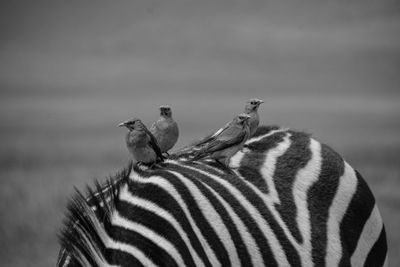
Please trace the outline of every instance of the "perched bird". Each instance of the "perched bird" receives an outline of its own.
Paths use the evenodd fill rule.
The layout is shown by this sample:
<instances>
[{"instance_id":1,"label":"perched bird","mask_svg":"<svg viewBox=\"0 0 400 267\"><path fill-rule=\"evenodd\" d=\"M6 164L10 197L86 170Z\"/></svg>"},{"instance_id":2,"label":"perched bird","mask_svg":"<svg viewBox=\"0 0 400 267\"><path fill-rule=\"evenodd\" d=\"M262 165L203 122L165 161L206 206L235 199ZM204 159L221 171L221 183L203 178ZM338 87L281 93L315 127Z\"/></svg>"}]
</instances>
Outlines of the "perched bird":
<instances>
[{"instance_id":1,"label":"perched bird","mask_svg":"<svg viewBox=\"0 0 400 267\"><path fill-rule=\"evenodd\" d=\"M150 131L154 136L157 140L161 150L161 152L166 153L176 144L179 135L179 131L177 123L173 120L172 115L171 108L168 106L160 106L160 118L155 122L151 125Z\"/></svg>"},{"instance_id":2,"label":"perched bird","mask_svg":"<svg viewBox=\"0 0 400 267\"><path fill-rule=\"evenodd\" d=\"M265 101L258 99L254 98L256 99L251 99L247 102L245 106L244 113L250 115L249 123L250 131L250 138L255 132L259 124L259 120L258 107ZM197 147L202 146L212 140L220 134L227 128L231 125L234 120L229 122L222 128L221 128L213 134L209 135L198 141L193 143L190 148L188 147L183 149L183 150L192 149L193 147Z\"/></svg>"},{"instance_id":3,"label":"perched bird","mask_svg":"<svg viewBox=\"0 0 400 267\"><path fill-rule=\"evenodd\" d=\"M249 120L251 116L245 113L241 113L234 118L229 124L229 125L222 130L219 134L207 143L200 150L195 152L194 155L193 160L196 160L208 157L212 158L226 167L228 167L230 158L237 152L242 149L244 144L250 136Z\"/></svg>"},{"instance_id":4,"label":"perched bird","mask_svg":"<svg viewBox=\"0 0 400 267\"><path fill-rule=\"evenodd\" d=\"M253 135L257 129L259 124L259 118L258 109L261 104L265 102L264 101L259 99L250 99L246 104L244 112L252 117L249 119L250 133L250 137L253 136Z\"/></svg>"},{"instance_id":5,"label":"perched bird","mask_svg":"<svg viewBox=\"0 0 400 267\"><path fill-rule=\"evenodd\" d=\"M134 118L118 124L119 127L125 126L129 131L126 136L126 142L128 149L132 155L134 164L139 162L151 165L159 161L163 161L164 160L163 156L156 139L142 122L140 119Z\"/></svg>"}]
</instances>

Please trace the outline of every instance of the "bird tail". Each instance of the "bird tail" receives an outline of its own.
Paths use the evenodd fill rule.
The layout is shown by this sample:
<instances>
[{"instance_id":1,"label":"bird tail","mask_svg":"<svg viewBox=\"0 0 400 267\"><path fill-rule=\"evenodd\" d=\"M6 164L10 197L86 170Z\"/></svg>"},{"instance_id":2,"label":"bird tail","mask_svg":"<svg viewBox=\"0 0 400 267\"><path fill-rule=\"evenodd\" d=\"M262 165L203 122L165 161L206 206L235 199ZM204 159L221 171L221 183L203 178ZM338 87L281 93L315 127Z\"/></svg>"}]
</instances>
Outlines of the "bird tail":
<instances>
[{"instance_id":1,"label":"bird tail","mask_svg":"<svg viewBox=\"0 0 400 267\"><path fill-rule=\"evenodd\" d=\"M199 160L204 158L208 155L205 153L203 152L205 151L199 150L201 151L196 151L193 153L193 157L190 159L193 161Z\"/></svg>"},{"instance_id":2,"label":"bird tail","mask_svg":"<svg viewBox=\"0 0 400 267\"><path fill-rule=\"evenodd\" d=\"M165 156L161 154L162 155L157 155L156 163L157 162L164 162L165 158L166 160Z\"/></svg>"}]
</instances>

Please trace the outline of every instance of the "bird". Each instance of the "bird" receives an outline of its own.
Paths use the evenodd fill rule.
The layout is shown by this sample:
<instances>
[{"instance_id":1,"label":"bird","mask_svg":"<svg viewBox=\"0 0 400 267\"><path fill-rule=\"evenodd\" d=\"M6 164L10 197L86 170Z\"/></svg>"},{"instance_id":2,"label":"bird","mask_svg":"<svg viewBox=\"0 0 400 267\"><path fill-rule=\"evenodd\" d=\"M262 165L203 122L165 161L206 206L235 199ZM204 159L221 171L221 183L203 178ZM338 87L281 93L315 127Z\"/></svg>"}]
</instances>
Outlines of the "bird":
<instances>
[{"instance_id":1,"label":"bird","mask_svg":"<svg viewBox=\"0 0 400 267\"><path fill-rule=\"evenodd\" d=\"M165 161L161 151L156 139L147 128L140 119L136 118L132 118L123 122L117 125L120 127L126 127L129 131L126 136L126 141L127 147L132 156L133 162L134 164L138 164L143 163L152 166L156 163Z\"/></svg>"},{"instance_id":2,"label":"bird","mask_svg":"<svg viewBox=\"0 0 400 267\"><path fill-rule=\"evenodd\" d=\"M251 99L246 103L245 107L244 112L252 117L249 119L250 133L250 137L253 136L258 127L259 123L259 118L258 109L261 104L265 102L264 101L260 99L254 98L255 99Z\"/></svg>"},{"instance_id":3,"label":"bird","mask_svg":"<svg viewBox=\"0 0 400 267\"><path fill-rule=\"evenodd\" d=\"M250 136L250 130L249 121L251 117L249 114L241 113L234 118L220 133L207 143L199 150L194 152L193 161L209 157L216 160L219 163L228 168L230 158L237 152L243 148L244 144Z\"/></svg>"},{"instance_id":4,"label":"bird","mask_svg":"<svg viewBox=\"0 0 400 267\"><path fill-rule=\"evenodd\" d=\"M179 132L178 125L172 117L172 112L170 106L160 106L160 118L151 125L150 131L154 136L157 140L160 147L162 153L166 153L168 155L168 151L175 145L177 141L179 136Z\"/></svg>"},{"instance_id":5,"label":"bird","mask_svg":"<svg viewBox=\"0 0 400 267\"><path fill-rule=\"evenodd\" d=\"M244 109L244 113L250 115L249 121L250 133L250 137L254 134L258 127L259 123L259 119L258 108L264 101L260 99L255 98L247 101ZM216 137L228 127L229 127L233 120L225 124L225 126L221 128L213 134L207 136L200 140L195 142L189 147L184 148L183 151L185 151L189 149L194 149L195 150L200 147L214 139Z\"/></svg>"}]
</instances>

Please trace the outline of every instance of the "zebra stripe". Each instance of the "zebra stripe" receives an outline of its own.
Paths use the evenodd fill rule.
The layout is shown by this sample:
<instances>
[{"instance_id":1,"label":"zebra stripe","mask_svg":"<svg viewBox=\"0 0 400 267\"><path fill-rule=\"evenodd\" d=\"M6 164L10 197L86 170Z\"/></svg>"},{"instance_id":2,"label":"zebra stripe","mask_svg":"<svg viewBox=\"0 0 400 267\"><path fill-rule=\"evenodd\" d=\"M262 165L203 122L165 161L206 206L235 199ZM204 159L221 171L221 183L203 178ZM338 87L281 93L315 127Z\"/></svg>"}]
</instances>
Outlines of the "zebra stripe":
<instances>
[{"instance_id":1,"label":"zebra stripe","mask_svg":"<svg viewBox=\"0 0 400 267\"><path fill-rule=\"evenodd\" d=\"M146 177L142 177L137 173L132 173L130 179L138 184L152 184L160 190L165 190L164 194L167 194L178 203L178 205L182 210L185 216L188 220L190 226L195 234L195 236L199 238L201 246L204 248L207 257L213 265L218 265L219 267L220 263L214 251L211 247L205 235L198 226L194 218L194 214L199 211L193 212L195 205L196 204L191 201L193 205L188 205L187 202L188 202L180 192L185 190L178 190L174 187L176 186L169 181L173 179L171 175L167 178L160 176ZM160 195L162 194L154 190L156 192Z\"/></svg>"},{"instance_id":2,"label":"zebra stripe","mask_svg":"<svg viewBox=\"0 0 400 267\"><path fill-rule=\"evenodd\" d=\"M259 127L253 138L248 140L244 148L231 158L230 165L234 173L229 173L219 165L207 160L192 162L185 158L173 157L154 170L144 170L136 167L120 174L103 187L98 185L95 192L89 190L89 198L85 199L79 195L70 204L68 217L61 235L62 249L56 266L278 266L387 266L387 245L385 229L374 198L363 178L331 148L314 140L307 134L277 127Z\"/></svg>"},{"instance_id":3,"label":"zebra stripe","mask_svg":"<svg viewBox=\"0 0 400 267\"><path fill-rule=\"evenodd\" d=\"M353 265L357 263L364 264L364 262L367 258L368 254L371 250L375 242L379 238L382 231L383 225L381 217L378 210L376 204L373 209L369 218L365 224L357 245L356 249L354 253L351 258L351 262Z\"/></svg>"},{"instance_id":4,"label":"zebra stripe","mask_svg":"<svg viewBox=\"0 0 400 267\"><path fill-rule=\"evenodd\" d=\"M364 265L367 266L378 266L383 262L384 262L384 266L388 266L388 260L386 252L387 250L387 243L385 230L383 226L378 239L373 246L370 251Z\"/></svg>"},{"instance_id":5,"label":"zebra stripe","mask_svg":"<svg viewBox=\"0 0 400 267\"><path fill-rule=\"evenodd\" d=\"M272 252L271 254L272 258L268 258L264 256L264 263L266 266L268 262L275 265L276 258L288 266L288 262L282 248L270 226L263 216L259 209L249 200L245 191L235 187L231 182L226 181L230 178L225 179L221 179L221 177L211 174L199 169L189 166L185 166L183 167L189 169L192 171L198 172L199 178L204 182L215 188L219 191L223 198L225 198L232 203L237 203L235 206L243 208L237 213L246 213L246 219L251 220L255 227L253 227L252 231L257 231L259 249L264 249L269 248ZM263 233L264 230L267 233Z\"/></svg>"},{"instance_id":6,"label":"zebra stripe","mask_svg":"<svg viewBox=\"0 0 400 267\"><path fill-rule=\"evenodd\" d=\"M263 261L261 257L260 251L258 247L254 238L250 235L249 230L239 216L235 212L231 205L220 196L211 186L205 185L207 189L211 192L215 198L213 202L217 205L220 204L223 208L219 209L222 214L226 210L226 218L230 218L231 223L226 225L231 226L229 230L233 232L233 237L237 239L233 243L238 245L237 250L242 249L240 256L241 256L241 265L244 266L251 261L254 266L260 266ZM248 255L251 251L252 256Z\"/></svg>"},{"instance_id":7,"label":"zebra stripe","mask_svg":"<svg viewBox=\"0 0 400 267\"><path fill-rule=\"evenodd\" d=\"M171 213L164 209L159 206L155 203L139 197L133 195L129 192L127 184L121 191L120 196L120 200L128 203L133 206L137 206L163 218L170 224L175 228L179 235L184 241L185 245L189 248L190 254L193 258L196 266L205 266L204 262L201 259L192 245L189 237L187 233L183 229L180 224Z\"/></svg>"},{"instance_id":8,"label":"zebra stripe","mask_svg":"<svg viewBox=\"0 0 400 267\"><path fill-rule=\"evenodd\" d=\"M203 195L194 183L179 173L175 171L169 171L177 177L183 182L194 198L204 217L213 222L213 223L209 225L213 228L218 237L221 241L226 250L232 253L228 253L229 261L233 266L238 266L240 261L234 244L231 236L226 226L218 213L208 199L208 198Z\"/></svg>"},{"instance_id":9,"label":"zebra stripe","mask_svg":"<svg viewBox=\"0 0 400 267\"><path fill-rule=\"evenodd\" d=\"M333 202L330 208L329 213L327 227L327 251L332 252L328 254L327 253L325 261L328 266L337 266L340 261L340 257L342 254L342 250L341 241L336 237L340 236L340 228L339 223L341 222L347 208L356 189L357 181L356 176L353 169L346 163L344 173L339 179L339 185L336 192ZM361 261L357 260L351 263L354 264Z\"/></svg>"},{"instance_id":10,"label":"zebra stripe","mask_svg":"<svg viewBox=\"0 0 400 267\"><path fill-rule=\"evenodd\" d=\"M177 264L179 266L185 266L184 260L183 260L182 256L177 249L171 242L148 227L142 224L134 222L133 220L130 220L120 215L118 211L116 211L113 217L112 221L112 225L120 227L132 232L135 232L141 235L145 238L160 246L163 250L168 251L168 253L171 257Z\"/></svg>"},{"instance_id":11,"label":"zebra stripe","mask_svg":"<svg viewBox=\"0 0 400 267\"><path fill-rule=\"evenodd\" d=\"M294 182L293 187L292 193L294 197L294 202L296 203L297 211L296 222L299 227L303 243L297 243L297 248L301 254L301 260L302 266L312 266L312 258L311 235L311 226L309 223L310 213L308 208L307 197L307 193L309 189L318 178L318 174L321 168L321 148L319 143L314 140L311 140L310 145L311 158L307 165L300 169L297 174Z\"/></svg>"}]
</instances>

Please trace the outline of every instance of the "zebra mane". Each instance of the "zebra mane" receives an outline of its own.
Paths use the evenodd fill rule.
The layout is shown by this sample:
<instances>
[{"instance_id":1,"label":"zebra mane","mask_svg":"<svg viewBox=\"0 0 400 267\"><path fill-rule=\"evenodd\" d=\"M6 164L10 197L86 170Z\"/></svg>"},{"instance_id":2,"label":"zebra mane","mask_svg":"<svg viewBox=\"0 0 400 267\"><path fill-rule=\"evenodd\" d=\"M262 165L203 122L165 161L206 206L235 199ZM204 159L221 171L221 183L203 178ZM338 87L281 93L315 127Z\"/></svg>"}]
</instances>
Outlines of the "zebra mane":
<instances>
[{"instance_id":1,"label":"zebra mane","mask_svg":"<svg viewBox=\"0 0 400 267\"><path fill-rule=\"evenodd\" d=\"M102 185L99 181L95 181L94 189L88 186L85 194L75 188L75 194L70 200L67 206L66 216L59 234L59 241L61 245L74 258L70 260L77 260L82 266L101 266L105 261L102 256L105 249L104 239L104 232L109 228L111 215L118 201L118 195L121 185L128 181L130 172L132 169L132 162L128 166L120 171L115 175L110 177ZM93 246L89 244L97 244L97 246Z\"/></svg>"}]
</instances>

